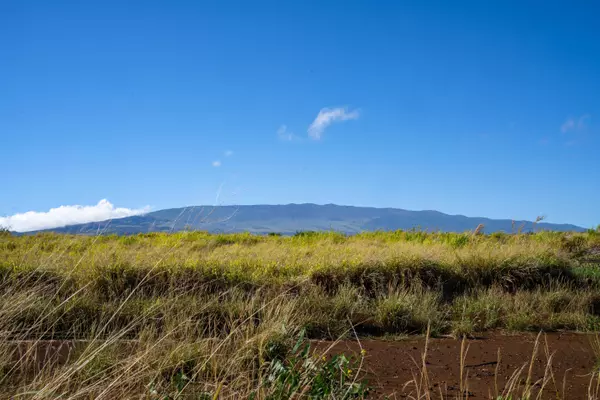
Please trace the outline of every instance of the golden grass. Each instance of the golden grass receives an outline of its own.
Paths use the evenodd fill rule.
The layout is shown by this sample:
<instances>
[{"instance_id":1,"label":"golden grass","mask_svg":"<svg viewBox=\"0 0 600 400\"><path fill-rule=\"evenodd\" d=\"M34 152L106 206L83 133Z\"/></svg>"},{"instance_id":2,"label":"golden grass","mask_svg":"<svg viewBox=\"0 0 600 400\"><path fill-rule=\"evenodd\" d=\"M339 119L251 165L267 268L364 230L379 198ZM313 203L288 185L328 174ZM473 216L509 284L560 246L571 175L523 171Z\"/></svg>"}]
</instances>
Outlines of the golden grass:
<instances>
[{"instance_id":1,"label":"golden grass","mask_svg":"<svg viewBox=\"0 0 600 400\"><path fill-rule=\"evenodd\" d=\"M0 398L56 399L125 398L246 398L253 392L257 399L276 399L276 390L264 383L276 354L289 355L291 342L304 327L310 337L335 339L351 335L368 336L454 333L457 337L491 329L600 331L599 267L585 259L588 252L599 247L600 239L595 233L514 235L450 234L413 232L367 233L351 237L331 233L291 236L211 235L197 231L174 234L149 234L126 237L108 236L86 237L49 234L16 237L0 235ZM77 350L68 360L38 355L36 348L48 340L78 341ZM320 371L317 367L304 372L302 391L310 390Z\"/></svg>"},{"instance_id":2,"label":"golden grass","mask_svg":"<svg viewBox=\"0 0 600 400\"><path fill-rule=\"evenodd\" d=\"M600 245L596 235L570 237L565 234L558 236L550 234L499 236L444 234L414 234L414 238L407 233L366 234L349 237L333 234L293 237L254 236L245 234L211 236L203 233L188 232L175 234L152 234L127 237L90 237L47 234L18 237L3 237L0 241L0 271L3 275L34 272L58 279L70 279L75 285L98 284L108 276L120 275L125 276L144 275L151 269L154 275L169 274L169 280L200 278L204 280L221 279L236 283L246 282L259 285L297 283L309 280L317 280L324 276L337 280L372 272L387 276L403 271L434 270L434 274L452 276L471 283L504 275L506 279L530 278L545 273L564 273L565 269L579 266L579 261L567 245L583 237L585 248Z\"/></svg>"}]
</instances>

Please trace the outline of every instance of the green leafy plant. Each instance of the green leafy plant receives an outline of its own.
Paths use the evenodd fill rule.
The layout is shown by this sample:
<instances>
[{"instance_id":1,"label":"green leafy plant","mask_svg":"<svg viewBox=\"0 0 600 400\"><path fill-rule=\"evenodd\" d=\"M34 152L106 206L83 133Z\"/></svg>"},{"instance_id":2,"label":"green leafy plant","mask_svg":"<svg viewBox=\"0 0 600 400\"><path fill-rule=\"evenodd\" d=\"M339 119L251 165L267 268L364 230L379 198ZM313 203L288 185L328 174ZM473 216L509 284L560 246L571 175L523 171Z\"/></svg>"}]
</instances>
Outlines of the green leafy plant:
<instances>
[{"instance_id":1,"label":"green leafy plant","mask_svg":"<svg viewBox=\"0 0 600 400\"><path fill-rule=\"evenodd\" d=\"M305 331L303 330L290 353L284 358L277 358L269 362L262 383L262 389L268 393L264 398L271 400L278 400L289 399L300 394L304 397L311 399L362 399L367 395L369 390L366 382L359 379L360 367L360 361L342 354L334 355L328 358L324 356L317 359L312 352L310 344L305 338Z\"/></svg>"}]
</instances>

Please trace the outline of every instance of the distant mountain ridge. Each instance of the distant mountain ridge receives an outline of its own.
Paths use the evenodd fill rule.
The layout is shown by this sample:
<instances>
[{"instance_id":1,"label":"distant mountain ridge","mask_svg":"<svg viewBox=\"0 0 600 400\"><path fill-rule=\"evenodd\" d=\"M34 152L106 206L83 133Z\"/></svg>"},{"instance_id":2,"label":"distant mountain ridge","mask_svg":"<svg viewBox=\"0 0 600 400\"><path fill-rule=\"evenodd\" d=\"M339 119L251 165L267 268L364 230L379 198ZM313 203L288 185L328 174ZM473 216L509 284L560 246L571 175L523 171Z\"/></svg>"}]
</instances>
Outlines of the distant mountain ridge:
<instances>
[{"instance_id":1,"label":"distant mountain ridge","mask_svg":"<svg viewBox=\"0 0 600 400\"><path fill-rule=\"evenodd\" d=\"M165 232L187 230L205 230L211 232L249 232L259 234L274 232L284 234L291 234L301 231L318 231L331 230L350 234L366 231L381 231L419 229L433 231L462 232L476 229L478 225L483 224L486 233L499 231L510 232L520 229L525 232L535 230L569 231L586 231L581 227L569 224L534 223L530 221L514 221L507 219L492 219L480 217L468 217L461 215L450 215L435 211L412 211L403 209L345 206L330 204L322 205L308 204L221 206L198 206L160 210L141 215L106 221L81 224L46 230L56 232L76 234L131 234L149 232Z\"/></svg>"}]
</instances>

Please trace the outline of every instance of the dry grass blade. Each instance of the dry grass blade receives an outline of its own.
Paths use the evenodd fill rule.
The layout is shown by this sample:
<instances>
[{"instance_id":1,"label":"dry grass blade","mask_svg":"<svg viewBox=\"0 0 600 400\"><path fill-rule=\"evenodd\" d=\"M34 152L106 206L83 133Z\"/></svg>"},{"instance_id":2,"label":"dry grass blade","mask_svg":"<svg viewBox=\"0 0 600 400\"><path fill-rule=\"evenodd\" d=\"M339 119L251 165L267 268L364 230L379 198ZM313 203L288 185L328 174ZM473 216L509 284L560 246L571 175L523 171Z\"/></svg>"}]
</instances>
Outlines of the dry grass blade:
<instances>
[{"instance_id":1,"label":"dry grass blade","mask_svg":"<svg viewBox=\"0 0 600 400\"><path fill-rule=\"evenodd\" d=\"M487 330L591 330L600 326L600 316L594 314L600 278L582 259L600 245L600 235L593 233L562 234L547 232L517 235L485 234L481 225L473 233L369 232L350 237L334 233L304 233L290 237L196 232L139 234L125 237L99 235L95 237L44 234L33 236L0 236L0 397L33 399L186 398L197 395L206 398L270 398L278 389L292 391L282 398L305 398L325 378L324 393L335 389L337 398L351 398L370 367L365 355L364 337L387 338L417 334L425 336L422 354L414 354L412 378L403 388L411 399L428 400L449 395L441 385L433 389L434 370L429 371L435 337L451 334L460 338L458 399L471 398L473 369L466 365L470 339ZM544 341L545 369L541 378L536 380L540 336L538 334L530 361L512 373L503 389L499 384L500 350L491 391L497 396L540 398L550 387L559 397L548 341ZM322 364L298 357L290 348L296 334L304 329L310 339L328 339L323 353L335 357L333 350L340 340L352 339L362 354L351 374L336 370L333 382ZM276 366L302 368L303 362L313 365L296 378L300 386L296 387L272 371ZM77 343L65 359L45 355L43 347L54 342ZM597 398L599 383L597 373L590 378L588 394ZM600 340L596 337L591 344L600 359ZM176 220L186 221L183 212ZM292 376L296 369L283 371ZM562 395L567 391L564 377Z\"/></svg>"}]
</instances>

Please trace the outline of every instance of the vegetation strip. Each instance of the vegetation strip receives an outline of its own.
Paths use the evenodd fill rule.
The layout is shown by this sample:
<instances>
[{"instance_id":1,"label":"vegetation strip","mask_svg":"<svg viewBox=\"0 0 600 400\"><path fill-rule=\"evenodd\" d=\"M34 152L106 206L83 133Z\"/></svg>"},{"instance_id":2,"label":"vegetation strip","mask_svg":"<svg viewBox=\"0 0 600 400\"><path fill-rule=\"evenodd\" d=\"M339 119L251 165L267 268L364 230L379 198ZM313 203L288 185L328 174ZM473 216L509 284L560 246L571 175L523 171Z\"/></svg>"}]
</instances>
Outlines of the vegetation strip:
<instances>
[{"instance_id":1,"label":"vegetation strip","mask_svg":"<svg viewBox=\"0 0 600 400\"><path fill-rule=\"evenodd\" d=\"M0 235L0 393L33 398L113 398L153 396L161 399L191 394L198 398L241 398L282 399L294 393L312 394L312 398L361 398L368 392L359 372L362 358L338 354L335 363L305 347L308 339L390 339L413 334L471 336L490 330L522 331L563 330L594 332L600 330L600 266L596 260L600 243L600 232L568 233L541 232L533 234L430 233L401 231L368 233L350 236L333 233L303 233L290 237L245 234L213 235L202 232L91 237L48 234L25 236ZM33 351L15 355L14 340L86 340L85 348L65 361L54 359L40 365Z\"/></svg>"}]
</instances>

